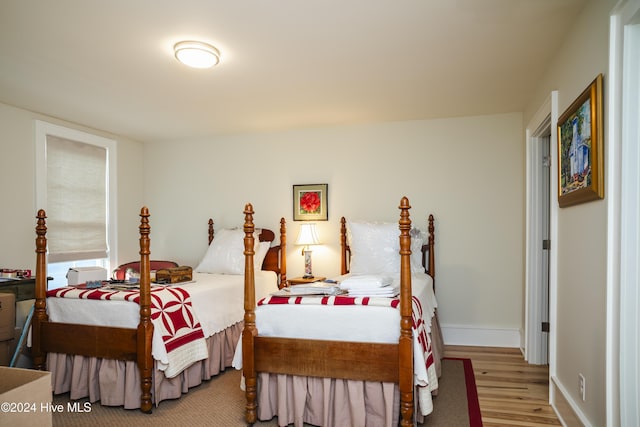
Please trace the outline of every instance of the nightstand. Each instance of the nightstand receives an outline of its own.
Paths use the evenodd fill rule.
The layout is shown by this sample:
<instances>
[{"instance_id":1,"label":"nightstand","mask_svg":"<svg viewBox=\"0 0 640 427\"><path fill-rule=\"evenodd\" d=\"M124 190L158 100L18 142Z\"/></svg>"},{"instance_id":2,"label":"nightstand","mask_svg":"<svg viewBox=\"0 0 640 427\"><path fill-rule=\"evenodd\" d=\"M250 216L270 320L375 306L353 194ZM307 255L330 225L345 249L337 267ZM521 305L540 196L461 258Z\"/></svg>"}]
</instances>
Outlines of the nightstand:
<instances>
[{"instance_id":1,"label":"nightstand","mask_svg":"<svg viewBox=\"0 0 640 427\"><path fill-rule=\"evenodd\" d=\"M327 278L326 277L322 277L316 276L312 278L295 277L297 278L287 279L289 286L291 286L303 284L307 284L315 282L323 281Z\"/></svg>"}]
</instances>

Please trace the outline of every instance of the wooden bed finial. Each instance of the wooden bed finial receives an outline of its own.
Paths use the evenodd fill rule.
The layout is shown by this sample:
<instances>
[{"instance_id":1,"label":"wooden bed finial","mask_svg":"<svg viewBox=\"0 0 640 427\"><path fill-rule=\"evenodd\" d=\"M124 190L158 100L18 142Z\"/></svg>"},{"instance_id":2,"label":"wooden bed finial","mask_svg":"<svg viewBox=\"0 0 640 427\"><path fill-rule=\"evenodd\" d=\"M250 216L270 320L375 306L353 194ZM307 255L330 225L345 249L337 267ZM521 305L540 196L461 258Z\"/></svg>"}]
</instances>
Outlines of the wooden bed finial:
<instances>
[{"instance_id":1,"label":"wooden bed finial","mask_svg":"<svg viewBox=\"0 0 640 427\"><path fill-rule=\"evenodd\" d=\"M284 217L282 217L280 221L280 279L279 288L281 289L286 286L287 283L286 270L286 223Z\"/></svg>"},{"instance_id":2,"label":"wooden bed finial","mask_svg":"<svg viewBox=\"0 0 640 427\"><path fill-rule=\"evenodd\" d=\"M255 254L254 249L254 242L255 244L254 236L255 226L253 222L253 216L254 212L253 207L250 203L246 204L243 212L245 215L245 221L244 225L245 239L244 241L245 245L245 255L250 255ZM246 244L251 243L249 246ZM251 242L248 242L250 238Z\"/></svg>"},{"instance_id":3,"label":"wooden bed finial","mask_svg":"<svg viewBox=\"0 0 640 427\"><path fill-rule=\"evenodd\" d=\"M47 244L46 235L47 231L46 220L46 212L42 209L40 209L37 214L36 236L36 253L37 255L35 275L36 279L41 279L45 284L43 288L46 294L46 282L47 271L46 258ZM45 298L44 294L40 297Z\"/></svg>"},{"instance_id":4,"label":"wooden bed finial","mask_svg":"<svg viewBox=\"0 0 640 427\"><path fill-rule=\"evenodd\" d=\"M47 245L46 234L47 230L46 221L46 212L41 208L37 213L37 224L35 229L36 235L36 251L37 256L36 260L35 279L35 294L36 300L34 306L34 313L32 325L32 355L35 369L42 370L46 370L46 363L45 354L42 350L41 341L41 322L45 322L49 319L46 313L47 270L47 262L46 257Z\"/></svg>"},{"instance_id":5,"label":"wooden bed finial","mask_svg":"<svg viewBox=\"0 0 640 427\"><path fill-rule=\"evenodd\" d=\"M150 215L147 206L142 206L139 216L141 217L139 229L140 235L140 255L146 254L147 256L150 252L149 244L149 236L150 232L149 219ZM144 246L142 245L144 241Z\"/></svg>"},{"instance_id":6,"label":"wooden bed finial","mask_svg":"<svg viewBox=\"0 0 640 427\"><path fill-rule=\"evenodd\" d=\"M150 232L149 219L149 209L145 206L141 208L140 215L141 219L139 228L140 238L140 298L139 302L140 310L140 321L137 330L137 362L141 377L141 386L142 390L141 403L141 411L147 413L151 413L152 409L152 398L151 394L153 362L151 349L153 332L153 324L151 320L150 295L150 241L149 236Z\"/></svg>"},{"instance_id":7,"label":"wooden bed finial","mask_svg":"<svg viewBox=\"0 0 640 427\"><path fill-rule=\"evenodd\" d=\"M410 234L411 224L409 211L411 207L407 197L403 197L400 202L400 218L399 223L400 235L399 239L401 260L400 265L400 284L401 288L400 305L400 312L401 318L400 325L399 352L400 356L399 377L401 426L413 426L414 403L413 394L413 360L411 356L413 354L412 319L411 267L410 263L411 253L411 238Z\"/></svg>"},{"instance_id":8,"label":"wooden bed finial","mask_svg":"<svg viewBox=\"0 0 640 427\"><path fill-rule=\"evenodd\" d=\"M242 343L243 349L254 349L254 339L258 332L255 323L255 303L254 263L253 259L254 251L254 229L253 217L254 211L250 203L245 206L244 212L245 216L244 230L245 234L244 242L245 266L244 289L245 296L244 305L244 326L242 334ZM252 424L256 422L257 418L257 380L253 354L250 355L248 351L243 351L243 373L245 380L246 410L245 414L247 423Z\"/></svg>"}]
</instances>

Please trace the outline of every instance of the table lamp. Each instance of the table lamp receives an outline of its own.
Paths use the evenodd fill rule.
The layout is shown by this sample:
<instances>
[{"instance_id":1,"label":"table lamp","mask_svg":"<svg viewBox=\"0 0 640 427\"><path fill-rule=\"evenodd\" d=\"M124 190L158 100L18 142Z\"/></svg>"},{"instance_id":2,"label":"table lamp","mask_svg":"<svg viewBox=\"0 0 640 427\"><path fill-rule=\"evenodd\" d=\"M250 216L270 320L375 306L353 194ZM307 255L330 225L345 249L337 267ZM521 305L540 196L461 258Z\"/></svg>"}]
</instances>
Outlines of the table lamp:
<instances>
[{"instance_id":1,"label":"table lamp","mask_svg":"<svg viewBox=\"0 0 640 427\"><path fill-rule=\"evenodd\" d=\"M304 278L313 278L311 252L310 245L320 244L320 241L317 232L315 223L306 223L301 225L297 239L295 244L304 246L302 252L305 258L305 271Z\"/></svg>"}]
</instances>

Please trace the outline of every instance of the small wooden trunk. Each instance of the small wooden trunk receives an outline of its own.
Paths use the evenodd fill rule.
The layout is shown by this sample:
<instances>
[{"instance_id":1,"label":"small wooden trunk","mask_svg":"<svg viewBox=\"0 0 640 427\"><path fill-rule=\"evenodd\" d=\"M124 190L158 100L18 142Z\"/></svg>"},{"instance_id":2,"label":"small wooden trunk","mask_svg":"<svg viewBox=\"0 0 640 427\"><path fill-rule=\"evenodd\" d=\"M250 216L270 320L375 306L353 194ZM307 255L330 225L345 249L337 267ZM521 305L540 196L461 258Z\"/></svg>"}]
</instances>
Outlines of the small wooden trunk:
<instances>
[{"instance_id":1,"label":"small wooden trunk","mask_svg":"<svg viewBox=\"0 0 640 427\"><path fill-rule=\"evenodd\" d=\"M188 266L181 266L165 269L161 269L156 271L156 283L164 283L171 284L189 281L193 280L192 279L192 268Z\"/></svg>"}]
</instances>

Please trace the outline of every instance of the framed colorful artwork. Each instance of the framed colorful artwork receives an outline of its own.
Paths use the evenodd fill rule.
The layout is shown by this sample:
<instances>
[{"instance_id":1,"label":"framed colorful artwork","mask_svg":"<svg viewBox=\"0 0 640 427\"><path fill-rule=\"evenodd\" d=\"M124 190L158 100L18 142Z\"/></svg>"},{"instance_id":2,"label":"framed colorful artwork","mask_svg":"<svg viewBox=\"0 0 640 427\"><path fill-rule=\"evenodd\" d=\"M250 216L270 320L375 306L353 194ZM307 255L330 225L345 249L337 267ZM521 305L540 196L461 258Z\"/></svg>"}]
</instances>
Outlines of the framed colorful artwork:
<instances>
[{"instance_id":1,"label":"framed colorful artwork","mask_svg":"<svg viewBox=\"0 0 640 427\"><path fill-rule=\"evenodd\" d=\"M583 92L560 117L557 124L558 136L558 201L561 208L593 200L604 198L604 183L603 118L602 95L603 77L601 73Z\"/></svg>"},{"instance_id":2,"label":"framed colorful artwork","mask_svg":"<svg viewBox=\"0 0 640 427\"><path fill-rule=\"evenodd\" d=\"M304 185L293 185L293 217L294 221L317 221L328 220L328 207L327 200L328 184L306 184Z\"/></svg>"}]
</instances>

